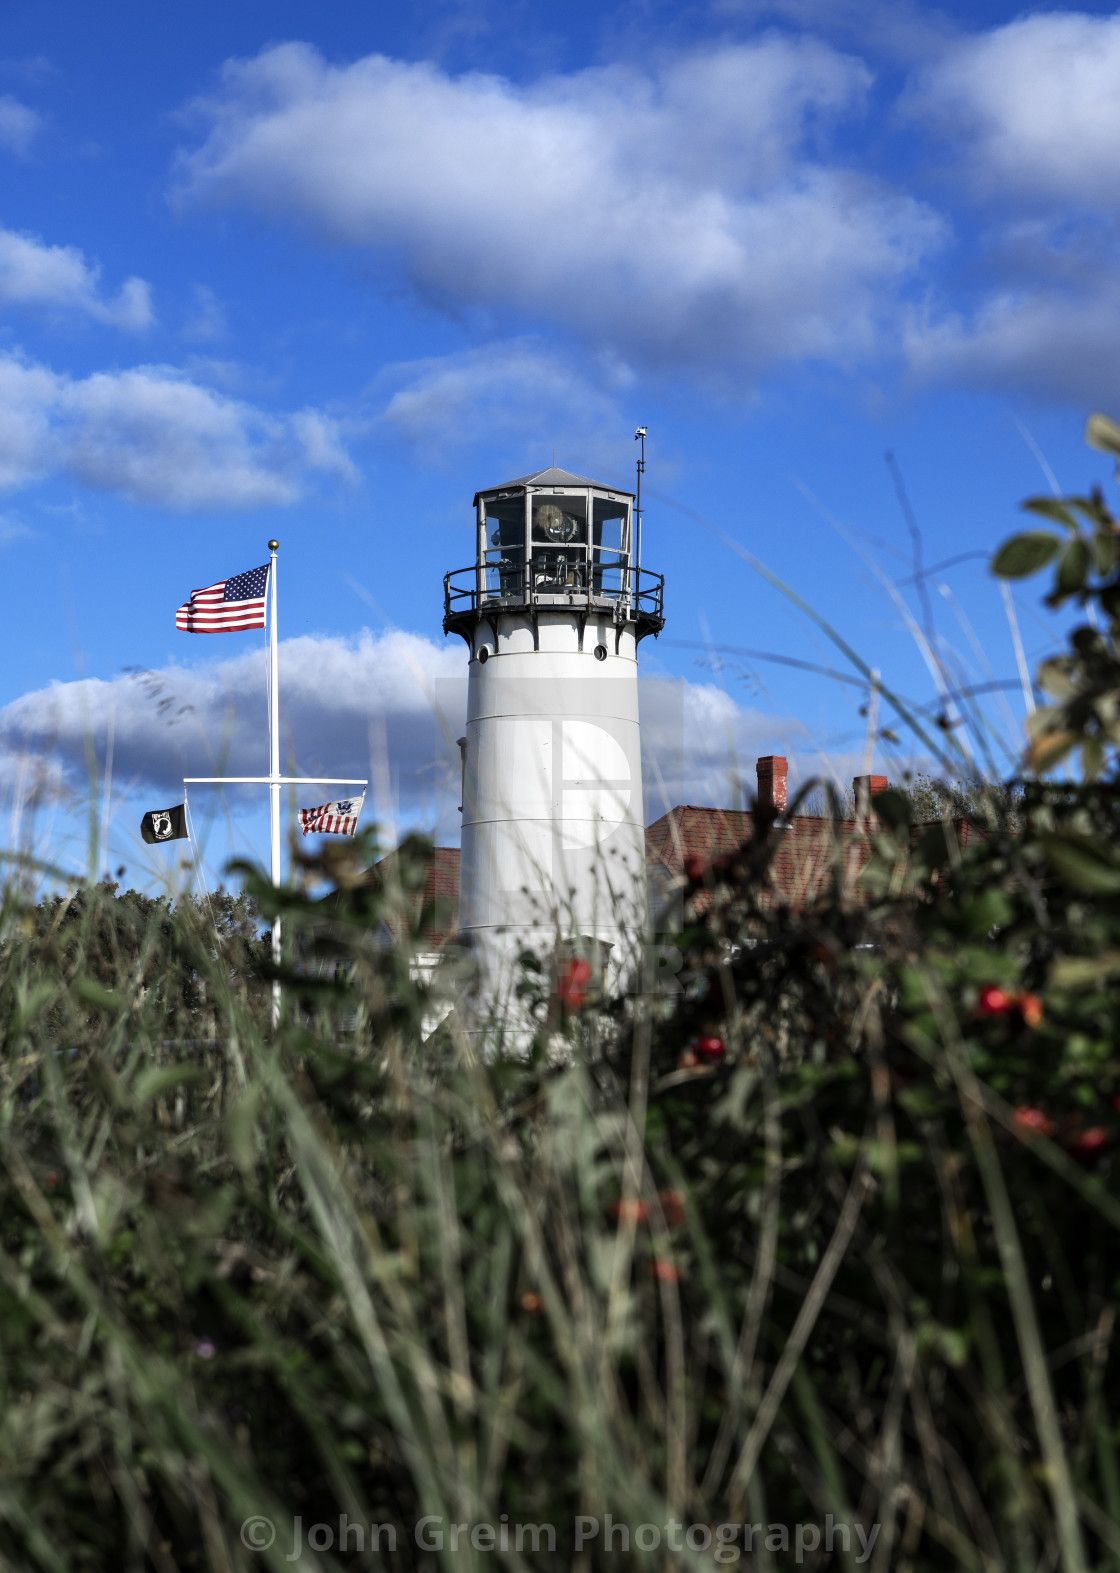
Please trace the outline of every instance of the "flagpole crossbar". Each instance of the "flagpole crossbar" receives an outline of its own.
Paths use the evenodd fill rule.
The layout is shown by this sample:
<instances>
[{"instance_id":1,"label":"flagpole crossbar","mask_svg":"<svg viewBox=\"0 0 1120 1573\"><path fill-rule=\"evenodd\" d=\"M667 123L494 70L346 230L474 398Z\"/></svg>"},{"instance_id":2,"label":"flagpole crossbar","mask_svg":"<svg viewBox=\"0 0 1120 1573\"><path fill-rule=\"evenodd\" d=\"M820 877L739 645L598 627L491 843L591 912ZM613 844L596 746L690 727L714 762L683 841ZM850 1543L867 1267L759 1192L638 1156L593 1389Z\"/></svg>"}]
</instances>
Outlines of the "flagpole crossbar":
<instances>
[{"instance_id":1,"label":"flagpole crossbar","mask_svg":"<svg viewBox=\"0 0 1120 1573\"><path fill-rule=\"evenodd\" d=\"M368 786L368 778L323 778L272 776L233 777L225 776L210 778L182 778L185 784L265 784L292 785L307 784L322 785L327 784Z\"/></svg>"}]
</instances>

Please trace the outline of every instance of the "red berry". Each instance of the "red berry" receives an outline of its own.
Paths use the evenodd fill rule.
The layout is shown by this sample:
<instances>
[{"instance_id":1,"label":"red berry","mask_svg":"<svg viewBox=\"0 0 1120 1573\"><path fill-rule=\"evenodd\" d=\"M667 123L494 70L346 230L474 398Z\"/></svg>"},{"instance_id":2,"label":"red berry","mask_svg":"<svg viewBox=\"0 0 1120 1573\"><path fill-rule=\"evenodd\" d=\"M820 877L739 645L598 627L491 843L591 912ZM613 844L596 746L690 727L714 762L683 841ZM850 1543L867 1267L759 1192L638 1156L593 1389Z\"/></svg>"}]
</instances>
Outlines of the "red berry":
<instances>
[{"instance_id":1,"label":"red berry","mask_svg":"<svg viewBox=\"0 0 1120 1573\"><path fill-rule=\"evenodd\" d=\"M650 1214L648 1204L635 1198L628 1199L620 1198L611 1205L610 1211L615 1218L623 1222L645 1222Z\"/></svg>"},{"instance_id":2,"label":"red berry","mask_svg":"<svg viewBox=\"0 0 1120 1573\"><path fill-rule=\"evenodd\" d=\"M1102 1127L1096 1126L1087 1129L1071 1142L1069 1150L1073 1156L1079 1159L1089 1159L1098 1155L1106 1146L1108 1142L1108 1137L1106 1132Z\"/></svg>"},{"instance_id":3,"label":"red berry","mask_svg":"<svg viewBox=\"0 0 1120 1573\"><path fill-rule=\"evenodd\" d=\"M996 1015L1005 1013L1011 1009L1015 1003L1015 997L1000 988L992 986L986 986L980 990L978 998L978 1010L981 1015Z\"/></svg>"},{"instance_id":4,"label":"red berry","mask_svg":"<svg viewBox=\"0 0 1120 1573\"><path fill-rule=\"evenodd\" d=\"M1023 993L1018 998L1018 1008L1024 1023L1028 1028L1033 1029L1039 1026L1043 1018L1043 1008L1041 1000L1036 995L1029 993Z\"/></svg>"},{"instance_id":5,"label":"red berry","mask_svg":"<svg viewBox=\"0 0 1120 1573\"><path fill-rule=\"evenodd\" d=\"M527 1312L533 1314L537 1313L541 1310L542 1304L540 1297L534 1291L527 1291L520 1297L520 1305Z\"/></svg>"},{"instance_id":6,"label":"red berry","mask_svg":"<svg viewBox=\"0 0 1120 1573\"><path fill-rule=\"evenodd\" d=\"M701 879L705 868L705 863L703 858L696 854L689 854L684 860L684 867L687 878L691 881L695 882Z\"/></svg>"},{"instance_id":7,"label":"red berry","mask_svg":"<svg viewBox=\"0 0 1120 1573\"><path fill-rule=\"evenodd\" d=\"M1014 1113L1014 1122L1025 1133L1048 1136L1052 1133L1054 1128L1053 1122L1040 1108L1028 1106L1019 1106Z\"/></svg>"},{"instance_id":8,"label":"red berry","mask_svg":"<svg viewBox=\"0 0 1120 1573\"><path fill-rule=\"evenodd\" d=\"M658 1281L675 1283L680 1281L680 1272L675 1263L670 1260L662 1258L654 1258L651 1265L652 1274Z\"/></svg>"},{"instance_id":9,"label":"red berry","mask_svg":"<svg viewBox=\"0 0 1120 1573\"><path fill-rule=\"evenodd\" d=\"M588 984L592 975L592 969L589 963L581 958L573 958L564 964L560 970L556 985L556 995L563 1008L570 1011L578 1010L583 1004Z\"/></svg>"},{"instance_id":10,"label":"red berry","mask_svg":"<svg viewBox=\"0 0 1120 1573\"><path fill-rule=\"evenodd\" d=\"M700 1058L709 1061L715 1061L724 1057L725 1049L723 1038L716 1036L706 1036L695 1039L695 1049Z\"/></svg>"}]
</instances>

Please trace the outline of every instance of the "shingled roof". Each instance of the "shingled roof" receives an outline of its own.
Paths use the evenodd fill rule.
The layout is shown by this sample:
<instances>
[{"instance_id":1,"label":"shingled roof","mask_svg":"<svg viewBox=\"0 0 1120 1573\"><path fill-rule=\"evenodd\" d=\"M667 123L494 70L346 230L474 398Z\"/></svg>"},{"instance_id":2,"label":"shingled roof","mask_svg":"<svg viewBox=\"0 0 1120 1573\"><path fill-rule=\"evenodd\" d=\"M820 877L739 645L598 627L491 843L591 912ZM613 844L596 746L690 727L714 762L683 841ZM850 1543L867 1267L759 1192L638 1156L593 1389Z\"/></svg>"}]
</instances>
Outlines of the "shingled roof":
<instances>
[{"instance_id":1,"label":"shingled roof","mask_svg":"<svg viewBox=\"0 0 1120 1573\"><path fill-rule=\"evenodd\" d=\"M433 949L438 949L456 931L458 920L459 894L460 848L436 847L428 864L423 884L414 892L411 903L413 923L421 923ZM379 881L392 880L395 876L397 853L392 851L369 871Z\"/></svg>"},{"instance_id":2,"label":"shingled roof","mask_svg":"<svg viewBox=\"0 0 1120 1573\"><path fill-rule=\"evenodd\" d=\"M754 838L764 820L772 825L776 817L772 808L736 811L681 804L646 828L646 850L652 873L659 869L662 879L651 878L651 893L655 913L668 890L699 879L705 870L738 852ZM776 833L781 837L769 866L769 886L775 901L797 907L820 895L830 880L838 838L844 854L846 877L854 880L871 856L871 844L868 822L852 818L839 821L812 815L784 816ZM951 821L959 846L984 833L964 817L955 817ZM693 904L696 914L706 906L704 892ZM912 833L915 839L924 827L914 825Z\"/></svg>"},{"instance_id":3,"label":"shingled roof","mask_svg":"<svg viewBox=\"0 0 1120 1573\"><path fill-rule=\"evenodd\" d=\"M681 804L648 827L646 834L647 859L660 866L673 882L698 879L704 871L723 858L732 856L755 837L764 818L773 824L775 814L757 810L735 811ZM769 884L775 900L797 906L811 900L822 891L830 877L838 834L845 850L849 878L858 874L871 854L866 824L853 819L837 822L821 816L794 815L782 824L779 843L769 866Z\"/></svg>"},{"instance_id":4,"label":"shingled roof","mask_svg":"<svg viewBox=\"0 0 1120 1573\"><path fill-rule=\"evenodd\" d=\"M661 874L652 880L652 904L655 911L665 905L665 893L657 890L658 885L677 886L686 879L693 880L722 857L734 854L756 835L759 819L754 811L735 811L680 804L646 830L646 853L652 872ZM798 905L818 893L829 876L837 826L830 820L813 816L795 816L781 833L783 839L771 865L771 883L776 899ZM460 849L436 848L423 886L414 899L415 919L427 913L432 947L437 950L455 931L458 912ZM871 852L866 830L854 820L841 821L839 832L850 841L850 873L856 874ZM387 877L393 853L376 865L380 877Z\"/></svg>"},{"instance_id":5,"label":"shingled roof","mask_svg":"<svg viewBox=\"0 0 1120 1573\"><path fill-rule=\"evenodd\" d=\"M770 888L776 902L798 906L820 895L831 875L838 834L844 847L848 877L856 876L869 859L871 848L867 821L854 818L838 821L816 815L785 815L785 759L768 756L759 763L759 800L751 810L734 810L695 805L677 805L646 829L646 856L650 866L651 904L654 914L668 912L671 895L720 860L734 855L754 838L763 823L779 822L781 839L769 867ZM426 913L432 947L437 949L455 932L458 915L460 855L458 848L436 848L422 889L415 896L416 919ZM885 777L860 777L853 785L867 794L863 801L873 810L874 797L888 785ZM965 819L952 820L960 845L980 833ZM375 866L379 877L389 875L394 853ZM692 899L695 913L705 906L704 891Z\"/></svg>"}]
</instances>

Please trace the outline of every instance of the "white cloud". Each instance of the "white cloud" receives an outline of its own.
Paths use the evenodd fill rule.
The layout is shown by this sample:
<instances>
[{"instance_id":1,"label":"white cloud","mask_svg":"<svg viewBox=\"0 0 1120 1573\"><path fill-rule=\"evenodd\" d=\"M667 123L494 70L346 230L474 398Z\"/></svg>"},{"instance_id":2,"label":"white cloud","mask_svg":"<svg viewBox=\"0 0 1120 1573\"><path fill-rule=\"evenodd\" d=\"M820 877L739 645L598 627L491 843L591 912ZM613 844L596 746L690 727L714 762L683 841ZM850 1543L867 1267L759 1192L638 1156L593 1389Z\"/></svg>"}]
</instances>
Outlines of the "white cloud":
<instances>
[{"instance_id":1,"label":"white cloud","mask_svg":"<svg viewBox=\"0 0 1120 1573\"><path fill-rule=\"evenodd\" d=\"M908 67L928 60L959 32L959 25L944 12L921 0L713 0L712 9L715 16L756 27L779 18L786 24L819 37L846 40L874 58L885 59Z\"/></svg>"},{"instance_id":2,"label":"white cloud","mask_svg":"<svg viewBox=\"0 0 1120 1573\"><path fill-rule=\"evenodd\" d=\"M349 482L356 482L358 473L343 444L337 421L310 407L293 414L289 420L292 435L297 443L301 461L304 466Z\"/></svg>"},{"instance_id":3,"label":"white cloud","mask_svg":"<svg viewBox=\"0 0 1120 1573\"><path fill-rule=\"evenodd\" d=\"M903 345L914 381L989 388L1015 396L1067 399L1082 409L1097 407L1120 408L1120 282L1099 276L1085 278L1077 289L1029 284L995 290L971 313L950 312L936 318L914 317L903 332Z\"/></svg>"},{"instance_id":4,"label":"white cloud","mask_svg":"<svg viewBox=\"0 0 1120 1573\"><path fill-rule=\"evenodd\" d=\"M345 67L330 65L310 46L287 43L225 68L218 94L194 107L208 130L201 146L181 160L179 199L244 206L309 225L329 239L400 257L416 289L435 300L549 320L629 360L683 370L716 366L740 374L790 359L851 360L874 347L898 286L940 237L940 223L929 209L850 172L805 160L822 126L859 110L870 80L863 64L812 40L772 37L676 56L654 75L619 66L545 78L525 88L493 76L450 77L436 67L369 56Z\"/></svg>"},{"instance_id":5,"label":"white cloud","mask_svg":"<svg viewBox=\"0 0 1120 1573\"><path fill-rule=\"evenodd\" d=\"M0 549L3 549L19 541L32 538L34 533L28 525L20 519L9 516L0 515Z\"/></svg>"},{"instance_id":6,"label":"white cloud","mask_svg":"<svg viewBox=\"0 0 1120 1573\"><path fill-rule=\"evenodd\" d=\"M119 780L137 777L151 787L172 790L187 775L210 775L224 751L226 774L258 774L267 771L266 652L260 643L221 660L118 677L53 683L0 709L0 746L9 757L28 751L59 757L75 784L84 780L87 733L101 762L112 730L114 773ZM435 756L435 733L432 704L435 683L465 683L465 662L460 644L441 646L415 635L392 631L376 637L366 631L353 638L306 636L281 642L279 655L284 753L293 750L300 771L370 774L370 719L381 718L387 723L392 752L413 775Z\"/></svg>"},{"instance_id":7,"label":"white cloud","mask_svg":"<svg viewBox=\"0 0 1120 1573\"><path fill-rule=\"evenodd\" d=\"M224 309L214 292L206 286L197 283L193 286L194 310L182 328L182 337L190 342L201 343L219 342L228 336L228 326Z\"/></svg>"},{"instance_id":8,"label":"white cloud","mask_svg":"<svg viewBox=\"0 0 1120 1573\"><path fill-rule=\"evenodd\" d=\"M37 237L0 227L0 304L83 313L110 326L138 332L150 326L154 320L148 283L138 278L126 279L115 299L105 299L100 290L100 265L88 262L81 251L71 246L48 245Z\"/></svg>"},{"instance_id":9,"label":"white cloud","mask_svg":"<svg viewBox=\"0 0 1120 1573\"><path fill-rule=\"evenodd\" d=\"M375 637L366 630L352 638L307 636L280 643L281 720L285 755L302 772L387 779L403 821L435 823L443 839L457 839L459 767L455 740L463 730L466 701L466 655L458 639L441 643L393 629ZM103 680L56 682L0 709L0 780L12 786L21 772L42 779L62 778L80 791L86 779L88 737L102 774L110 737L116 783L136 780L165 797L178 792L184 776L214 774L220 756L225 774L261 774L266 768L265 651L259 646L225 660ZM755 758L804 736L804 728L741 707L714 684L652 678L640 680L647 820L680 801L729 805L735 794L728 777L736 759L748 791L753 790Z\"/></svg>"},{"instance_id":10,"label":"white cloud","mask_svg":"<svg viewBox=\"0 0 1120 1573\"><path fill-rule=\"evenodd\" d=\"M0 355L0 487L14 487L59 470L96 489L120 493L131 500L176 510L243 509L288 505L299 499L308 470L350 480L355 473L333 421L314 410L279 417L200 385L168 366L150 366L96 373L77 380L13 355Z\"/></svg>"},{"instance_id":11,"label":"white cloud","mask_svg":"<svg viewBox=\"0 0 1120 1573\"><path fill-rule=\"evenodd\" d=\"M416 447L427 462L439 465L455 449L484 437L489 445L523 456L537 453L541 465L551 462L553 448L562 464L566 455L580 454L579 465L609 478L612 472L627 472L632 462L633 429L622 414L620 396L635 380L625 368L604 359L582 363L530 337L496 342L476 349L384 368L377 385L394 387L380 419L394 441L404 440Z\"/></svg>"},{"instance_id":12,"label":"white cloud","mask_svg":"<svg viewBox=\"0 0 1120 1573\"><path fill-rule=\"evenodd\" d=\"M715 683L648 677L640 682L646 816L647 823L681 803L725 807L747 807L755 789L755 760L763 754L785 753L790 758L792 774L797 777L800 763L790 746L807 742L805 727L794 719L776 717L739 704ZM810 755L804 775L814 775L817 766Z\"/></svg>"},{"instance_id":13,"label":"white cloud","mask_svg":"<svg viewBox=\"0 0 1120 1573\"><path fill-rule=\"evenodd\" d=\"M1120 404L1120 286L1116 283L1115 252L1120 206L1120 120L1116 112L1120 65L1120 15L1094 16L1073 12L1050 12L1026 16L992 30L947 42L902 98L903 111L939 136L939 148L957 156L957 189L982 204L984 227L974 244L965 288L954 301L932 295L926 308L905 313L900 340L914 381L989 388L1013 395L1072 401L1082 408Z\"/></svg>"},{"instance_id":14,"label":"white cloud","mask_svg":"<svg viewBox=\"0 0 1120 1573\"><path fill-rule=\"evenodd\" d=\"M990 195L1043 197L1065 208L1073 201L1115 208L1120 195L1120 117L1117 113L1117 86L1120 81L1120 16L1096 16L1073 12L1049 12L1022 17L1006 25L954 43L915 81L904 102L911 113L929 122L959 148L966 177Z\"/></svg>"},{"instance_id":15,"label":"white cloud","mask_svg":"<svg viewBox=\"0 0 1120 1573\"><path fill-rule=\"evenodd\" d=\"M0 146L20 156L25 156L42 125L42 119L39 114L12 96L5 94L0 96Z\"/></svg>"}]
</instances>

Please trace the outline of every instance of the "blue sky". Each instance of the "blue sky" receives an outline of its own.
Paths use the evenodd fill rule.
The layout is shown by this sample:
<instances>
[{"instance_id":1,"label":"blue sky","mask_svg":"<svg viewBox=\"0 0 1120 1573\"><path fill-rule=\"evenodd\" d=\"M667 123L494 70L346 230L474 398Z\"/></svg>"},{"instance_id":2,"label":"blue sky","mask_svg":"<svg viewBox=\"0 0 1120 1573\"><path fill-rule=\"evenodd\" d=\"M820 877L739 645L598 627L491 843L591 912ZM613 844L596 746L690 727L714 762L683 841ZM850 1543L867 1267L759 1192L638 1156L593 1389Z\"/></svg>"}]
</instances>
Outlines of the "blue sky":
<instances>
[{"instance_id":1,"label":"blue sky","mask_svg":"<svg viewBox=\"0 0 1120 1573\"><path fill-rule=\"evenodd\" d=\"M46 837L74 863L85 822L75 807L91 751L108 800L103 864L153 879L169 854L138 843L137 820L227 745L230 769L265 763L261 638L176 635L173 610L192 588L264 562L269 535L281 539L282 686L288 751L302 769L374 776L373 804L393 833L413 822L454 834L453 739L465 670L460 647L441 636L442 573L469 560L474 490L550 462L632 485L635 426L649 427L644 563L666 573L667 629L641 651L650 686L649 745L673 800L729 801L728 760L785 751L796 770L850 776L863 754L865 692L723 646L841 667L839 654L704 519L786 581L917 704L936 704L936 688L911 629L927 616L912 584L912 538L885 453L894 453L931 564L963 558L929 580L939 656L966 682L1017 680L1005 605L981 558L1013 528L1024 495L1112 480L1080 439L1090 409L1119 410L1120 16L1102 7L1036 10L805 1L656 5L200 3L185 9L7 1L0 10L0 517L0 780L8 832ZM237 804L211 835L209 865L265 843L262 814ZM1060 634L1028 583L1015 600L1031 667ZM1024 697L1011 689L988 704L992 728L1015 749ZM892 777L922 753L907 739L875 756Z\"/></svg>"}]
</instances>

